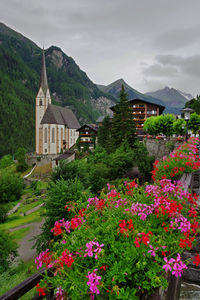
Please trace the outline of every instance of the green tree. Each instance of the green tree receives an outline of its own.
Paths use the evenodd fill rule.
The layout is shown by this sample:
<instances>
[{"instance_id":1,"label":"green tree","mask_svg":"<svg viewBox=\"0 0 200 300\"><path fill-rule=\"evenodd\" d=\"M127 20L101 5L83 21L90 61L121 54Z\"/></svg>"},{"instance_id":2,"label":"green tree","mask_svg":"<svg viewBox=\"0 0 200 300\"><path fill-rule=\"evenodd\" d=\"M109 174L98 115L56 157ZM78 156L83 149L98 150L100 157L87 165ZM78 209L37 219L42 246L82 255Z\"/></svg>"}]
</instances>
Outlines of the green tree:
<instances>
[{"instance_id":1,"label":"green tree","mask_svg":"<svg viewBox=\"0 0 200 300\"><path fill-rule=\"evenodd\" d=\"M120 101L115 107L114 116L112 122L112 127L111 132L112 142L115 149L119 147L125 141L127 141L130 147L133 147L136 139L135 129L135 125L133 120L132 113L128 99L123 84L121 89L120 96Z\"/></svg>"},{"instance_id":2,"label":"green tree","mask_svg":"<svg viewBox=\"0 0 200 300\"><path fill-rule=\"evenodd\" d=\"M0 230L0 272L2 273L6 271L13 260L17 255L17 245L13 240L10 233L2 230Z\"/></svg>"},{"instance_id":3,"label":"green tree","mask_svg":"<svg viewBox=\"0 0 200 300\"><path fill-rule=\"evenodd\" d=\"M110 168L110 179L112 179L121 178L124 174L126 172L132 167L133 163L133 150L125 144L122 144L115 152L111 153L109 157L108 164Z\"/></svg>"},{"instance_id":4,"label":"green tree","mask_svg":"<svg viewBox=\"0 0 200 300\"><path fill-rule=\"evenodd\" d=\"M0 222L2 222L5 220L7 211L10 209L10 203L20 199L23 189L23 180L16 174L10 171L3 171L3 169L0 173Z\"/></svg>"},{"instance_id":5,"label":"green tree","mask_svg":"<svg viewBox=\"0 0 200 300\"><path fill-rule=\"evenodd\" d=\"M28 169L28 166L26 162L26 157L27 149L22 147L18 148L15 154L15 158L16 158L18 162L17 165L17 171L22 172L23 172Z\"/></svg>"},{"instance_id":6,"label":"green tree","mask_svg":"<svg viewBox=\"0 0 200 300\"><path fill-rule=\"evenodd\" d=\"M171 136L173 134L174 130L173 126L174 120L174 116L170 114L165 114L167 115L162 115L154 117L147 118L147 119L144 124L144 130L148 132L148 133L152 135L163 134L167 136Z\"/></svg>"},{"instance_id":7,"label":"green tree","mask_svg":"<svg viewBox=\"0 0 200 300\"><path fill-rule=\"evenodd\" d=\"M196 99L194 98L185 103L185 108L190 108L194 110L194 112L197 112L195 113L200 114L200 95L197 95Z\"/></svg>"},{"instance_id":8,"label":"green tree","mask_svg":"<svg viewBox=\"0 0 200 300\"><path fill-rule=\"evenodd\" d=\"M0 169L4 169L12 165L13 164L13 160L11 155L7 154L9 155L4 155L0 160Z\"/></svg>"},{"instance_id":9,"label":"green tree","mask_svg":"<svg viewBox=\"0 0 200 300\"><path fill-rule=\"evenodd\" d=\"M88 174L88 167L87 163L85 159L80 159L82 160L75 160L69 163L65 162L66 161L61 161L60 165L53 170L51 178L54 183L56 183L57 180L64 179L65 181L70 180L74 180L77 178L83 183L85 187L88 187L88 178L87 180Z\"/></svg>"},{"instance_id":10,"label":"green tree","mask_svg":"<svg viewBox=\"0 0 200 300\"><path fill-rule=\"evenodd\" d=\"M174 120L173 125L174 133L178 135L184 135L186 132L186 124L185 120L181 118L181 119Z\"/></svg>"},{"instance_id":11,"label":"green tree","mask_svg":"<svg viewBox=\"0 0 200 300\"><path fill-rule=\"evenodd\" d=\"M154 116L150 116L152 117L147 118L145 122L144 123L144 127L143 127L146 132L151 135L158 135L160 131L158 124L159 118Z\"/></svg>"},{"instance_id":12,"label":"green tree","mask_svg":"<svg viewBox=\"0 0 200 300\"><path fill-rule=\"evenodd\" d=\"M110 117L108 116L106 116L103 121L101 126L99 127L98 134L98 143L101 147L105 148L108 153L110 153L112 149L112 145L111 130L111 125Z\"/></svg>"},{"instance_id":13,"label":"green tree","mask_svg":"<svg viewBox=\"0 0 200 300\"><path fill-rule=\"evenodd\" d=\"M188 128L193 131L193 133L197 134L196 133L200 130L200 115L196 113L192 113L190 117L190 119L188 123Z\"/></svg>"},{"instance_id":14,"label":"green tree","mask_svg":"<svg viewBox=\"0 0 200 300\"><path fill-rule=\"evenodd\" d=\"M174 132L173 125L175 119L173 115L169 114L164 114L166 115L162 115L158 117L159 119L160 134L161 133L167 136L171 136Z\"/></svg>"},{"instance_id":15,"label":"green tree","mask_svg":"<svg viewBox=\"0 0 200 300\"><path fill-rule=\"evenodd\" d=\"M65 181L64 179L60 179L55 183L51 181L48 188L47 197L45 203L45 207L46 211L44 215L45 215L45 222L42 227L42 233L38 238L35 244L36 250L46 249L50 240L54 238L50 230L54 227L54 223L58 220L65 218L66 221L71 217L71 213L65 206L70 203L74 201L74 208L76 205L76 203L80 205L80 208L83 202L87 200L90 194L86 191L83 191L83 184L78 179Z\"/></svg>"},{"instance_id":16,"label":"green tree","mask_svg":"<svg viewBox=\"0 0 200 300\"><path fill-rule=\"evenodd\" d=\"M153 169L153 164L155 160L155 158L151 156L149 156L148 151L145 145L142 143L137 142L133 151L133 164L137 166L142 176L144 182L145 181L150 181L151 179L151 172Z\"/></svg>"},{"instance_id":17,"label":"green tree","mask_svg":"<svg viewBox=\"0 0 200 300\"><path fill-rule=\"evenodd\" d=\"M99 193L101 190L109 180L109 175L110 171L107 165L101 162L98 163L90 166L89 178L90 186L92 193Z\"/></svg>"}]
</instances>

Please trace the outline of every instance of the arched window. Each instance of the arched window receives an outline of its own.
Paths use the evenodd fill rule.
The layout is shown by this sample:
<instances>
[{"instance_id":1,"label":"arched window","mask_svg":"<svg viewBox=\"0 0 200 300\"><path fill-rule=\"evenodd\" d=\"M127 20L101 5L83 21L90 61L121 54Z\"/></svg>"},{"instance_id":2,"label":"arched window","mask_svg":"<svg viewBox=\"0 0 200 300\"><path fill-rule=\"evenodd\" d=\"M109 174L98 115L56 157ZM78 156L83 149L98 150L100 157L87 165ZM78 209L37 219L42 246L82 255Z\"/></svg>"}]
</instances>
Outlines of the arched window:
<instances>
[{"instance_id":1,"label":"arched window","mask_svg":"<svg viewBox=\"0 0 200 300\"><path fill-rule=\"evenodd\" d=\"M47 143L47 128L45 128L44 133L44 142Z\"/></svg>"},{"instance_id":2,"label":"arched window","mask_svg":"<svg viewBox=\"0 0 200 300\"><path fill-rule=\"evenodd\" d=\"M55 128L52 128L52 143L55 143Z\"/></svg>"},{"instance_id":3,"label":"arched window","mask_svg":"<svg viewBox=\"0 0 200 300\"><path fill-rule=\"evenodd\" d=\"M41 98L39 103L41 103L38 105L42 106L42 101Z\"/></svg>"}]
</instances>

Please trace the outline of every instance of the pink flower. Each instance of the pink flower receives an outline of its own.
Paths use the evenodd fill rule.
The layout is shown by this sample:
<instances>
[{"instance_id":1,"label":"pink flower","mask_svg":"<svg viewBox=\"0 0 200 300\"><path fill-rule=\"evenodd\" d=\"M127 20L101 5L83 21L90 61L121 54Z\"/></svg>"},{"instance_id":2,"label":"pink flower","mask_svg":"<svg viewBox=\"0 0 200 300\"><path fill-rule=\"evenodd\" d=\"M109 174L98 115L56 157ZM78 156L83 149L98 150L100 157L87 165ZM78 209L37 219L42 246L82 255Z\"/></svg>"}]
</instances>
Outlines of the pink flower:
<instances>
[{"instance_id":1,"label":"pink flower","mask_svg":"<svg viewBox=\"0 0 200 300\"><path fill-rule=\"evenodd\" d=\"M163 268L166 272L171 271L172 271L172 275L175 275L177 277L181 277L182 275L183 270L188 268L187 267L181 260L181 257L179 253L178 252L176 260L175 260L172 258L168 261L166 257L164 257L164 259L166 263L163 267Z\"/></svg>"},{"instance_id":2,"label":"pink flower","mask_svg":"<svg viewBox=\"0 0 200 300\"><path fill-rule=\"evenodd\" d=\"M172 269L171 264L176 261L172 258L168 261L167 257L164 257L164 261L167 263L163 266L163 268L167 273L169 269L170 272Z\"/></svg>"},{"instance_id":3,"label":"pink flower","mask_svg":"<svg viewBox=\"0 0 200 300\"><path fill-rule=\"evenodd\" d=\"M95 259L98 259L98 255L101 251L103 246L105 245L103 244L100 245L99 242L95 242L94 240L92 241L91 241L88 243L86 243L86 248L88 248L84 251L87 252L84 256L85 257L87 256L92 257L94 253L95 255Z\"/></svg>"},{"instance_id":4,"label":"pink flower","mask_svg":"<svg viewBox=\"0 0 200 300\"><path fill-rule=\"evenodd\" d=\"M91 295L90 294L91 299L94 299L94 294L98 294L100 293L97 287L99 284L99 280L101 280L101 276L97 276L96 271L97 273L98 269L94 269L92 273L88 272L88 275L86 276L89 280L88 279L87 285L90 287Z\"/></svg>"},{"instance_id":5,"label":"pink flower","mask_svg":"<svg viewBox=\"0 0 200 300\"><path fill-rule=\"evenodd\" d=\"M63 293L64 292L62 288L60 286L58 289L57 287L56 294L56 300L64 300Z\"/></svg>"},{"instance_id":6,"label":"pink flower","mask_svg":"<svg viewBox=\"0 0 200 300\"><path fill-rule=\"evenodd\" d=\"M157 247L154 249L152 245L150 245L148 246L152 249L147 252L149 253L153 256L155 257L156 255L155 250L156 250L160 249Z\"/></svg>"}]
</instances>

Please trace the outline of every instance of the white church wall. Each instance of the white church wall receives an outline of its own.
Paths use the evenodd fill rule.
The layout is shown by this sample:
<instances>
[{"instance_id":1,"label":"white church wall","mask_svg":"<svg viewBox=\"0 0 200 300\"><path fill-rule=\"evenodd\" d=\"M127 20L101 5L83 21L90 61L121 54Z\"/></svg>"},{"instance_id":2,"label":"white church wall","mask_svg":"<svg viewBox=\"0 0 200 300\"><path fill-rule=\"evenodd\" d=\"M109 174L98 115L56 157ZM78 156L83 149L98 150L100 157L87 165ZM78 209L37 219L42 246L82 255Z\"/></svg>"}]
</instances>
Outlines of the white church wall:
<instances>
[{"instance_id":1,"label":"white church wall","mask_svg":"<svg viewBox=\"0 0 200 300\"><path fill-rule=\"evenodd\" d=\"M78 138L79 134L79 132L76 132L76 129L69 129L69 148L71 148L76 142Z\"/></svg>"}]
</instances>

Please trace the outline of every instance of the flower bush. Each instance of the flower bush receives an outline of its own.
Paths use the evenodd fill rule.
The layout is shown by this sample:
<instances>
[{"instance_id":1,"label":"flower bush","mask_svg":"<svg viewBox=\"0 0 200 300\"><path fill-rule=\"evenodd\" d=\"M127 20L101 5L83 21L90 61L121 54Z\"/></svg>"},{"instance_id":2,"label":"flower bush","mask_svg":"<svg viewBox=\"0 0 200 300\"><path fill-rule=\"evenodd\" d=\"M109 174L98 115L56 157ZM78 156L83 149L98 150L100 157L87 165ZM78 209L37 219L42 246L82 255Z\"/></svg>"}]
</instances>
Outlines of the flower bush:
<instances>
[{"instance_id":1,"label":"flower bush","mask_svg":"<svg viewBox=\"0 0 200 300\"><path fill-rule=\"evenodd\" d=\"M169 156L163 157L163 161L155 161L154 166L154 168L152 172L152 176L153 180L158 180L166 178L175 180L179 178L182 174L187 173L193 172L199 169L200 167L200 159L198 150L197 146L200 142L199 138L196 138L192 137L186 142L182 144L176 149L172 152L171 152Z\"/></svg>"},{"instance_id":2,"label":"flower bush","mask_svg":"<svg viewBox=\"0 0 200 300\"><path fill-rule=\"evenodd\" d=\"M116 188L107 185L108 189L106 194L102 193L100 197L89 198L85 206L78 210L74 209L74 216L69 220L64 219L57 221L52 229L52 234L61 238L54 245L51 252L47 249L38 256L35 261L38 269L45 266L48 271L37 287L40 294L44 295L48 290L50 285L55 289L56 299L139 299L145 294L149 294L159 287L167 288L167 276L172 275L178 277L182 276L183 270L187 269L187 262L182 261L181 256L184 250L191 248L199 229L198 218L196 208L196 196L184 191L182 183L178 181L173 183L168 179L162 179L155 184L139 187L135 181L127 182ZM197 255L193 260L196 265L200 265L200 259ZM189 152L197 148L189 147ZM49 272L53 275L48 276Z\"/></svg>"}]
</instances>

